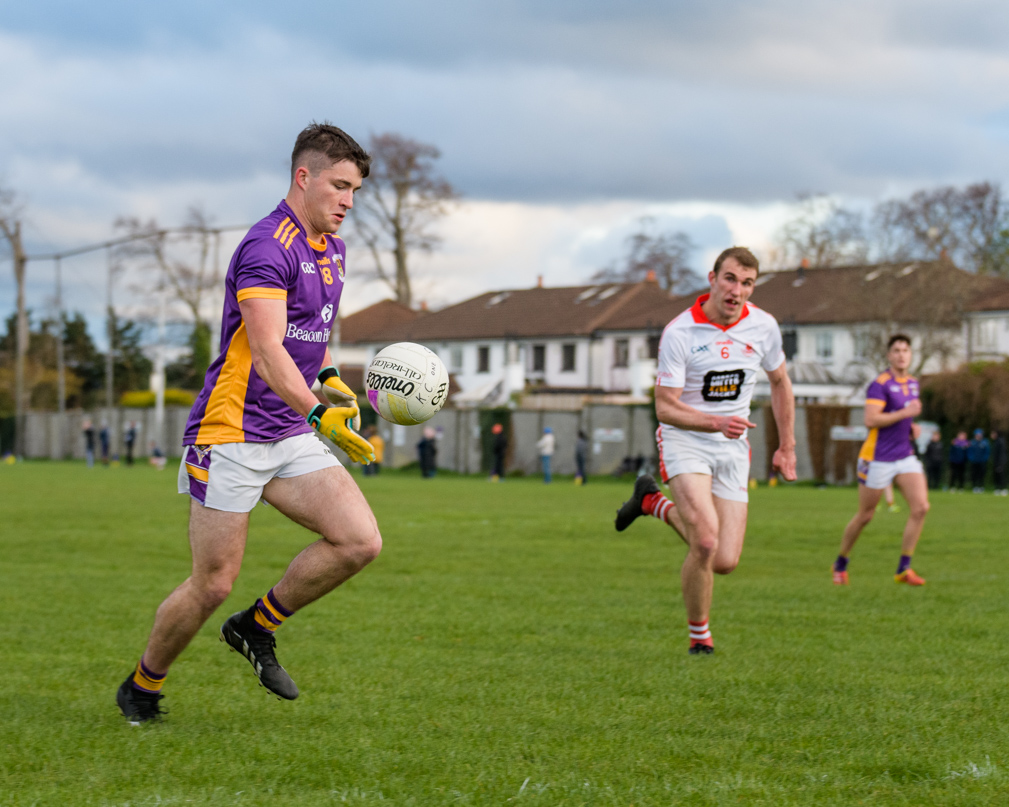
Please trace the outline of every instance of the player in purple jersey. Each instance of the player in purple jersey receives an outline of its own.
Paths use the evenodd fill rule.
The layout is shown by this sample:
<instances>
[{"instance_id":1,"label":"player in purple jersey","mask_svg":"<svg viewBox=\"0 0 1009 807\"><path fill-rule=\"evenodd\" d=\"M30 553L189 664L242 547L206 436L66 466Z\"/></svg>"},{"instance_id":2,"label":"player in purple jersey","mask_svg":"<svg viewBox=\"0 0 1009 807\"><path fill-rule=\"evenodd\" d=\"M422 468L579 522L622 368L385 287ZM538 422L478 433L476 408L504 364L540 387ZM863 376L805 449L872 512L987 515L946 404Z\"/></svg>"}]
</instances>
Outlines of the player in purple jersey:
<instances>
[{"instance_id":1,"label":"player in purple jersey","mask_svg":"<svg viewBox=\"0 0 1009 807\"><path fill-rule=\"evenodd\" d=\"M333 125L314 123L299 134L292 155L292 180L287 196L273 213L251 228L236 251L227 273L220 356L210 368L186 428L178 491L190 495L189 539L192 553L192 574L159 606L147 646L136 667L117 691L117 705L133 726L161 717L161 689L170 666L229 594L241 567L251 510L261 499L320 537L293 560L279 582L248 609L232 615L222 626L220 638L249 659L262 685L281 698L295 699L299 688L276 660L274 632L287 618L352 577L378 555L382 542L375 518L357 485L312 429L334 441L352 460L366 463L374 459L372 447L352 426L360 417L355 395L340 379L328 349L330 327L337 314L345 273L345 248L337 233L370 167L370 157L351 137ZM311 388L318 381L319 397Z\"/></svg>"},{"instance_id":2,"label":"player in purple jersey","mask_svg":"<svg viewBox=\"0 0 1009 807\"><path fill-rule=\"evenodd\" d=\"M911 569L911 562L929 507L926 479L922 465L913 450L912 439L918 436L919 427L912 420L921 413L918 381L908 374L912 355L910 337L897 333L888 340L888 371L879 375L868 387L865 408L865 424L869 429L869 434L860 451L857 472L859 484L859 510L845 528L839 555L833 566L833 582L839 585L848 585L847 567L850 554L862 530L872 519L884 489L895 482L909 504L910 511L903 535L901 556L895 577L896 582L917 586L925 585L925 581Z\"/></svg>"}]
</instances>

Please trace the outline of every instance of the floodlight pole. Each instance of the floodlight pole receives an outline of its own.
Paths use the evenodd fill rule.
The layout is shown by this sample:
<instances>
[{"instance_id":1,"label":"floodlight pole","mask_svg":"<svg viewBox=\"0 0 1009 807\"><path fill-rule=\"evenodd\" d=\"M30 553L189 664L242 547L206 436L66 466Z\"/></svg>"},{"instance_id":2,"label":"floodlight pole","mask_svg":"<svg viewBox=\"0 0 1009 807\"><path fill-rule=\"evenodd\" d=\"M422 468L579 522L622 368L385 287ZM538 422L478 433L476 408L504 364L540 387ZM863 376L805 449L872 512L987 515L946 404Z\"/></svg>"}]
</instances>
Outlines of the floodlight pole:
<instances>
[{"instance_id":1,"label":"floodlight pole","mask_svg":"<svg viewBox=\"0 0 1009 807\"><path fill-rule=\"evenodd\" d=\"M66 426L65 422L66 402L65 358L64 351L65 324L63 313L61 257L56 255L54 262L55 266L55 303L57 315L56 349L57 367L58 429L58 441L57 452L59 460L66 456Z\"/></svg>"},{"instance_id":2,"label":"floodlight pole","mask_svg":"<svg viewBox=\"0 0 1009 807\"><path fill-rule=\"evenodd\" d=\"M164 279L162 279L159 292L158 327L158 344L153 375L155 396L155 414L154 439L156 447L163 450L165 444L164 431L165 388L166 384L165 373L165 342L166 320L166 289Z\"/></svg>"},{"instance_id":3,"label":"floodlight pole","mask_svg":"<svg viewBox=\"0 0 1009 807\"><path fill-rule=\"evenodd\" d=\"M113 309L113 260L111 247L107 247L106 251L107 257L107 296L106 294L108 348L106 356L106 375L105 379L106 393L106 407L109 411L110 418L113 405L113 375L114 371L113 356L115 341L115 323Z\"/></svg>"}]
</instances>

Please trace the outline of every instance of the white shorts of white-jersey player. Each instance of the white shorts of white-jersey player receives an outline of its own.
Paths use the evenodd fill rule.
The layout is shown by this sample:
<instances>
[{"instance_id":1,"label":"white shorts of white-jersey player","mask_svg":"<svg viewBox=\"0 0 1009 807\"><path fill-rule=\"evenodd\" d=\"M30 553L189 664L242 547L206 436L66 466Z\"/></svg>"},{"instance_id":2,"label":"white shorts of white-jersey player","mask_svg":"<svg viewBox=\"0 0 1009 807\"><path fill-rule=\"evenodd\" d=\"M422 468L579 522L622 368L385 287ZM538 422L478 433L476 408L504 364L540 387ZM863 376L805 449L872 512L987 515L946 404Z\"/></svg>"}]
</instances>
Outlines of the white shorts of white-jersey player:
<instances>
[{"instance_id":1,"label":"white shorts of white-jersey player","mask_svg":"<svg viewBox=\"0 0 1009 807\"><path fill-rule=\"evenodd\" d=\"M676 506L665 509L666 521L682 535L689 549L680 574L692 639L697 625L706 633L712 596L714 574L728 574L736 568L742 552L747 520L746 472L739 469L740 462L749 465L748 450L737 444L754 425L747 417L758 367L763 367L770 381L772 409L780 436L771 464L787 481L795 480L794 399L781 348L780 332L773 317L748 304L760 269L756 259L746 248L732 248L721 253L708 277L711 294L671 323L663 336L656 390L656 411L666 443L684 443L683 450L663 459L664 477L670 486ZM697 332L691 335L677 333L678 322ZM707 443L707 456L696 448Z\"/></svg>"}]
</instances>

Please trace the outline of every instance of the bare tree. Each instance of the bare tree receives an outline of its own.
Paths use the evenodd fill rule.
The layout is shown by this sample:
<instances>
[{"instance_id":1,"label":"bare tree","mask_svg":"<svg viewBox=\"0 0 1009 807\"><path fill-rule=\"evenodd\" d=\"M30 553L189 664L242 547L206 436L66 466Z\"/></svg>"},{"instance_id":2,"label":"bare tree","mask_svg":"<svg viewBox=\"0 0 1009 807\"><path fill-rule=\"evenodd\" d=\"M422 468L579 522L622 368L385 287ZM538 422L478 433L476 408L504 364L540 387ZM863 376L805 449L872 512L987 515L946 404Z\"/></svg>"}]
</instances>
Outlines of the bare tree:
<instances>
[{"instance_id":1,"label":"bare tree","mask_svg":"<svg viewBox=\"0 0 1009 807\"><path fill-rule=\"evenodd\" d=\"M860 285L850 290L855 300L834 302L849 305L854 302L864 311L866 325L855 326L850 330L857 346L857 363L868 369L886 365L888 337L897 332L908 331L916 337L912 374L919 375L928 363L934 360L944 367L963 353L962 324L968 304L978 294L980 279L944 260L935 262L918 262L878 265L865 274Z\"/></svg>"},{"instance_id":2,"label":"bare tree","mask_svg":"<svg viewBox=\"0 0 1009 807\"><path fill-rule=\"evenodd\" d=\"M890 200L880 203L875 210L874 220L880 257L885 260L937 259L945 255L964 269L981 274L1009 274L1009 214L1002 198L1000 185L982 181L960 188L949 186L917 191L907 198Z\"/></svg>"},{"instance_id":3,"label":"bare tree","mask_svg":"<svg viewBox=\"0 0 1009 807\"><path fill-rule=\"evenodd\" d=\"M115 222L114 227L137 239L120 247L122 256L149 260L159 271L160 278L156 284L145 284L145 291L152 292L165 288L189 311L194 323L190 344L193 350L193 370L200 380L209 365L211 352L211 328L204 310L208 293L220 286L221 280L217 257L219 231L213 228L207 215L197 206L190 206L183 226L179 231L170 232L160 227L154 219L144 222L136 218L122 217Z\"/></svg>"},{"instance_id":4,"label":"bare tree","mask_svg":"<svg viewBox=\"0 0 1009 807\"><path fill-rule=\"evenodd\" d=\"M861 214L846 208L826 195L800 195L800 206L796 217L781 227L776 238L776 263L784 267L800 266L805 259L810 266L821 268L842 265L855 265L866 262L869 252L869 246Z\"/></svg>"},{"instance_id":5,"label":"bare tree","mask_svg":"<svg viewBox=\"0 0 1009 807\"><path fill-rule=\"evenodd\" d=\"M596 281L625 282L640 282L653 273L660 287L671 293L685 293L697 288L702 284L702 279L689 265L689 259L697 247L686 233L678 231L662 231L658 229L656 218L646 216L638 220L638 230L625 239L625 255L616 263L595 273L592 278Z\"/></svg>"},{"instance_id":6,"label":"bare tree","mask_svg":"<svg viewBox=\"0 0 1009 807\"><path fill-rule=\"evenodd\" d=\"M14 193L10 190L0 189L0 229L12 260L16 284L16 336L15 359L15 412L16 416L15 455L22 456L24 452L25 374L25 359L28 349L29 336L27 312L25 302L25 287L27 258L22 239L22 210Z\"/></svg>"},{"instance_id":7,"label":"bare tree","mask_svg":"<svg viewBox=\"0 0 1009 807\"><path fill-rule=\"evenodd\" d=\"M186 219L180 231L173 234L160 227L154 218L145 222L133 217L122 217L116 220L114 227L137 240L120 248L124 257L145 257L153 261L174 297L188 309L196 323L205 323L203 305L207 292L220 284L219 269L212 257L217 231L213 229L207 216L198 206L188 208Z\"/></svg>"},{"instance_id":8,"label":"bare tree","mask_svg":"<svg viewBox=\"0 0 1009 807\"><path fill-rule=\"evenodd\" d=\"M458 199L458 193L445 179L437 175L434 164L441 154L435 146L418 142L395 133L372 135L369 149L373 160L370 173L357 197L352 219L357 234L371 253L376 275L390 287L397 302L409 306L413 303L409 259L412 250L430 251L441 241L432 231L432 224L448 212L451 203Z\"/></svg>"}]
</instances>

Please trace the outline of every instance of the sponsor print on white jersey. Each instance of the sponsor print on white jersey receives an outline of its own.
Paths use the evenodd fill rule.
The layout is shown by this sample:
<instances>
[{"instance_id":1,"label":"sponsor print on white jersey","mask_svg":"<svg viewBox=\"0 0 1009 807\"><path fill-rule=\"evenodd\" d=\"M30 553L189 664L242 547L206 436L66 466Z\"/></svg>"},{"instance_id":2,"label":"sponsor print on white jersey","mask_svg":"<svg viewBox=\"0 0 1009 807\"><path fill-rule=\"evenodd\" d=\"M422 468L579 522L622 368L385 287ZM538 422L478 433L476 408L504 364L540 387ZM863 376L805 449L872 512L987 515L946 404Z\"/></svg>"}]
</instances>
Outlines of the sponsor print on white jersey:
<instances>
[{"instance_id":1,"label":"sponsor print on white jersey","mask_svg":"<svg viewBox=\"0 0 1009 807\"><path fill-rule=\"evenodd\" d=\"M688 309L671 321L664 331L660 342L656 385L683 389L680 401L700 411L725 416L747 416L759 369L769 372L779 368L785 360L780 330L773 316L748 302L736 324L726 327L712 323L701 308L710 295L703 295ZM698 436L724 441L728 439L720 433L696 432ZM663 425L663 429L675 428Z\"/></svg>"}]
</instances>

